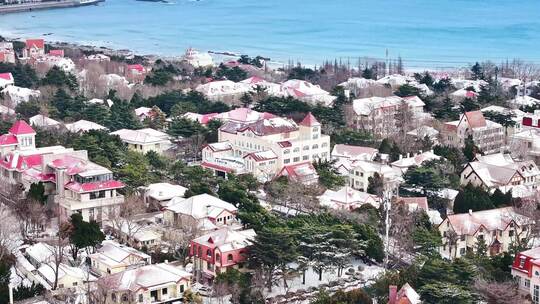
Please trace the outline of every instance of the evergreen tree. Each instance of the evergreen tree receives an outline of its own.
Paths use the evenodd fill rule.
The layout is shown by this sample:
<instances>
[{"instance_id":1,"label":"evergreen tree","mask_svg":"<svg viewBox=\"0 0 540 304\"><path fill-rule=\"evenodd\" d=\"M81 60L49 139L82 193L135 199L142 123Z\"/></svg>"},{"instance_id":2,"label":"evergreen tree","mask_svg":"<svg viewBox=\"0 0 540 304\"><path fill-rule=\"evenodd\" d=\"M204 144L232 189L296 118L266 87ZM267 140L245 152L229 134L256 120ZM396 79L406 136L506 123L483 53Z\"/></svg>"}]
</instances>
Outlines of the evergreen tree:
<instances>
[{"instance_id":1,"label":"evergreen tree","mask_svg":"<svg viewBox=\"0 0 540 304\"><path fill-rule=\"evenodd\" d=\"M136 116L133 108L128 102L116 99L110 109L110 116L109 123L107 126L111 131L115 131L121 129L141 129L142 125Z\"/></svg>"},{"instance_id":2,"label":"evergreen tree","mask_svg":"<svg viewBox=\"0 0 540 304\"><path fill-rule=\"evenodd\" d=\"M37 182L39 183L32 183L30 186L28 193L28 198L35 199L34 200L43 204L45 204L47 200L48 196L46 195L45 194L45 188L43 183L41 182Z\"/></svg>"},{"instance_id":3,"label":"evergreen tree","mask_svg":"<svg viewBox=\"0 0 540 304\"><path fill-rule=\"evenodd\" d=\"M472 135L469 135L465 141L465 145L463 149L463 153L467 159L469 161L473 161L475 158L477 154L482 154L481 150L476 146L472 137Z\"/></svg>"},{"instance_id":4,"label":"evergreen tree","mask_svg":"<svg viewBox=\"0 0 540 304\"><path fill-rule=\"evenodd\" d=\"M484 78L484 74L482 66L477 62L471 67L472 78L475 80L483 80Z\"/></svg>"},{"instance_id":5,"label":"evergreen tree","mask_svg":"<svg viewBox=\"0 0 540 304\"><path fill-rule=\"evenodd\" d=\"M480 187L476 187L472 184L468 184L459 192L455 199L453 209L454 213L467 213L469 210L476 211L486 210L495 208L487 191Z\"/></svg>"}]
</instances>

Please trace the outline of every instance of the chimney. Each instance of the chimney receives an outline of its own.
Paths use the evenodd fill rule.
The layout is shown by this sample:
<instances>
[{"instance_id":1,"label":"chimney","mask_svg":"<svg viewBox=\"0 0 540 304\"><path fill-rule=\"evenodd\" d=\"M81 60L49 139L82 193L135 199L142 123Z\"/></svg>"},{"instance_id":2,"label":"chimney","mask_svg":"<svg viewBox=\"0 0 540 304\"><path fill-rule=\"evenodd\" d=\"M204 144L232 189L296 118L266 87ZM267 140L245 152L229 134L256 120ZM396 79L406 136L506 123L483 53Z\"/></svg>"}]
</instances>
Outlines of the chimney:
<instances>
[{"instance_id":1,"label":"chimney","mask_svg":"<svg viewBox=\"0 0 540 304\"><path fill-rule=\"evenodd\" d=\"M65 189L65 169L61 168L58 168L56 171L56 193L58 196L63 198L64 197Z\"/></svg>"},{"instance_id":2,"label":"chimney","mask_svg":"<svg viewBox=\"0 0 540 304\"><path fill-rule=\"evenodd\" d=\"M419 150L419 155L423 153L423 151L421 150Z\"/></svg>"},{"instance_id":3,"label":"chimney","mask_svg":"<svg viewBox=\"0 0 540 304\"><path fill-rule=\"evenodd\" d=\"M389 299L388 304L396 304L397 298L397 286L395 285L390 285L389 288Z\"/></svg>"},{"instance_id":4,"label":"chimney","mask_svg":"<svg viewBox=\"0 0 540 304\"><path fill-rule=\"evenodd\" d=\"M473 213L472 209L469 209L469 215L472 215Z\"/></svg>"},{"instance_id":5,"label":"chimney","mask_svg":"<svg viewBox=\"0 0 540 304\"><path fill-rule=\"evenodd\" d=\"M411 157L410 156L410 153L407 153L407 158Z\"/></svg>"},{"instance_id":6,"label":"chimney","mask_svg":"<svg viewBox=\"0 0 540 304\"><path fill-rule=\"evenodd\" d=\"M401 160L403 157L404 156L400 154L399 156L399 160Z\"/></svg>"},{"instance_id":7,"label":"chimney","mask_svg":"<svg viewBox=\"0 0 540 304\"><path fill-rule=\"evenodd\" d=\"M168 260L164 260L164 263L167 264L170 262Z\"/></svg>"}]
</instances>

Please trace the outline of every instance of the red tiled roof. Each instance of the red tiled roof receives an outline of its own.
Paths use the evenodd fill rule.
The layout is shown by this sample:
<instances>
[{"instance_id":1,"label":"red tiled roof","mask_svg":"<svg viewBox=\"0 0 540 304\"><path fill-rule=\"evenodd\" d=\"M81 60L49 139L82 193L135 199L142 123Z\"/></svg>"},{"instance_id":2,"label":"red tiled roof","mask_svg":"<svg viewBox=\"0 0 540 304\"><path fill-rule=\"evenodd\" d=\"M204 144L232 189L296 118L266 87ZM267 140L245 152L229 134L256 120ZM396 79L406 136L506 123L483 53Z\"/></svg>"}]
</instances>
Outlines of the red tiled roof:
<instances>
[{"instance_id":1,"label":"red tiled roof","mask_svg":"<svg viewBox=\"0 0 540 304\"><path fill-rule=\"evenodd\" d=\"M304 177L308 177L311 175L316 175L316 170L311 162L307 161L307 162L300 163L292 165L288 165L284 166L281 170L276 176L277 177L284 176L288 176L290 179L299 181Z\"/></svg>"},{"instance_id":2,"label":"red tiled roof","mask_svg":"<svg viewBox=\"0 0 540 304\"><path fill-rule=\"evenodd\" d=\"M9 80L13 80L13 77L11 73L0 73L0 79L8 80L9 82Z\"/></svg>"},{"instance_id":3,"label":"red tiled roof","mask_svg":"<svg viewBox=\"0 0 540 304\"><path fill-rule=\"evenodd\" d=\"M9 129L9 133L13 134L14 135L35 134L36 133L26 122L22 120L18 120L18 121L14 123L12 127Z\"/></svg>"},{"instance_id":4,"label":"red tiled roof","mask_svg":"<svg viewBox=\"0 0 540 304\"><path fill-rule=\"evenodd\" d=\"M18 143L17 137L11 134L5 134L0 136L0 146L13 145Z\"/></svg>"},{"instance_id":5,"label":"red tiled roof","mask_svg":"<svg viewBox=\"0 0 540 304\"><path fill-rule=\"evenodd\" d=\"M32 47L35 47L40 49L44 49L44 40L42 39L30 39L26 40L26 48L28 49Z\"/></svg>"},{"instance_id":6,"label":"red tiled roof","mask_svg":"<svg viewBox=\"0 0 540 304\"><path fill-rule=\"evenodd\" d=\"M399 203L402 203L408 205L412 205L416 204L417 206L425 211L428 211L428 202L426 197L401 197L397 199L398 204Z\"/></svg>"},{"instance_id":7,"label":"red tiled roof","mask_svg":"<svg viewBox=\"0 0 540 304\"><path fill-rule=\"evenodd\" d=\"M64 50L50 50L49 53L49 55L53 56L64 57Z\"/></svg>"},{"instance_id":8,"label":"red tiled roof","mask_svg":"<svg viewBox=\"0 0 540 304\"><path fill-rule=\"evenodd\" d=\"M261 152L253 152L248 154L244 156L244 158L248 158L249 157L253 159L257 162L269 160L273 159L277 159L277 155L271 151L265 151Z\"/></svg>"},{"instance_id":9,"label":"red tiled roof","mask_svg":"<svg viewBox=\"0 0 540 304\"><path fill-rule=\"evenodd\" d=\"M209 168L224 172L229 173L234 171L230 168L224 167L226 166L222 166L215 164L206 162L202 162L201 165L202 167Z\"/></svg>"},{"instance_id":10,"label":"red tiled roof","mask_svg":"<svg viewBox=\"0 0 540 304\"><path fill-rule=\"evenodd\" d=\"M137 71L142 73L144 71L144 67L140 64L136 64L132 65L128 65L127 68L129 70L137 70Z\"/></svg>"},{"instance_id":11,"label":"red tiled roof","mask_svg":"<svg viewBox=\"0 0 540 304\"><path fill-rule=\"evenodd\" d=\"M75 182L70 182L65 185L66 188L75 192L81 193L97 191L102 190L106 190L122 188L125 186L122 182L114 180L110 180L108 181L101 182L83 183L83 184Z\"/></svg>"},{"instance_id":12,"label":"red tiled roof","mask_svg":"<svg viewBox=\"0 0 540 304\"><path fill-rule=\"evenodd\" d=\"M470 127L473 128L485 127L487 124L482 112L480 111L470 111L472 112L467 112L464 114L467 119L468 122Z\"/></svg>"},{"instance_id":13,"label":"red tiled roof","mask_svg":"<svg viewBox=\"0 0 540 304\"><path fill-rule=\"evenodd\" d=\"M310 111L300 123L300 125L310 127L318 125L320 125L320 124L314 116L313 116L311 112Z\"/></svg>"},{"instance_id":14,"label":"red tiled roof","mask_svg":"<svg viewBox=\"0 0 540 304\"><path fill-rule=\"evenodd\" d=\"M283 148L291 147L292 145L293 144L289 141L280 141L282 142L278 142L278 145Z\"/></svg>"}]
</instances>

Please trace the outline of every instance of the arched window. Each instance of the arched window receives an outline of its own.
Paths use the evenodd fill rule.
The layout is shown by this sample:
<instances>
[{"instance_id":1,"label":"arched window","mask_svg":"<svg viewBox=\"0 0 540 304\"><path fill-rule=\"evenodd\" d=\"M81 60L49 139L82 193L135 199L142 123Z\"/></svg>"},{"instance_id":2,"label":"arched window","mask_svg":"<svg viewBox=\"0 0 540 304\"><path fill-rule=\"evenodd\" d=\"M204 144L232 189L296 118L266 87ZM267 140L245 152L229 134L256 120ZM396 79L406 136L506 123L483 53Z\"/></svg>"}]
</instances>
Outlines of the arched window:
<instances>
[{"instance_id":1,"label":"arched window","mask_svg":"<svg viewBox=\"0 0 540 304\"><path fill-rule=\"evenodd\" d=\"M233 255L232 254L228 254L227 259L228 263L229 262L233 261Z\"/></svg>"},{"instance_id":2,"label":"arched window","mask_svg":"<svg viewBox=\"0 0 540 304\"><path fill-rule=\"evenodd\" d=\"M217 252L215 257L216 261L217 261L221 262L220 258L220 254L218 253Z\"/></svg>"},{"instance_id":3,"label":"arched window","mask_svg":"<svg viewBox=\"0 0 540 304\"><path fill-rule=\"evenodd\" d=\"M315 143L312 147L312 149L318 149L318 145L316 144Z\"/></svg>"},{"instance_id":4,"label":"arched window","mask_svg":"<svg viewBox=\"0 0 540 304\"><path fill-rule=\"evenodd\" d=\"M129 300L128 296L125 292L123 295L122 293L121 301L124 302L128 302Z\"/></svg>"},{"instance_id":5,"label":"arched window","mask_svg":"<svg viewBox=\"0 0 540 304\"><path fill-rule=\"evenodd\" d=\"M111 296L112 301L116 303L117 301L117 297L115 293L112 293Z\"/></svg>"},{"instance_id":6,"label":"arched window","mask_svg":"<svg viewBox=\"0 0 540 304\"><path fill-rule=\"evenodd\" d=\"M210 257L212 256L211 250L209 248L207 251L207 256Z\"/></svg>"}]
</instances>

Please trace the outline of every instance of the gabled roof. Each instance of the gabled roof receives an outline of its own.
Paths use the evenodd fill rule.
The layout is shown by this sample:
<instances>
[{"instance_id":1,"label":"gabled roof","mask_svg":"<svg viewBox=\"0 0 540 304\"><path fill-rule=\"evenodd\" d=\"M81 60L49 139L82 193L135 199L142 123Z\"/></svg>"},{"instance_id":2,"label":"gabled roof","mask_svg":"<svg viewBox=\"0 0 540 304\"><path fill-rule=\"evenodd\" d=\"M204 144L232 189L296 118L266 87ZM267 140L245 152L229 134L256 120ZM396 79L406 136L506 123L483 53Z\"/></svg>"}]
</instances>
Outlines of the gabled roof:
<instances>
[{"instance_id":1,"label":"gabled roof","mask_svg":"<svg viewBox=\"0 0 540 304\"><path fill-rule=\"evenodd\" d=\"M429 210L428 205L427 197L401 197L397 198L397 203L400 204L405 204L412 212L412 210L421 209L427 212Z\"/></svg>"},{"instance_id":2,"label":"gabled roof","mask_svg":"<svg viewBox=\"0 0 540 304\"><path fill-rule=\"evenodd\" d=\"M169 205L166 209L176 213L192 216L196 220L219 215L224 210L231 212L236 212L237 208L233 205L209 194L201 194L185 199L180 197L176 197L172 199Z\"/></svg>"},{"instance_id":3,"label":"gabled roof","mask_svg":"<svg viewBox=\"0 0 540 304\"><path fill-rule=\"evenodd\" d=\"M227 151L232 150L232 145L231 143L227 141L223 141L223 142L210 143L205 146L214 152L216 152Z\"/></svg>"},{"instance_id":4,"label":"gabled roof","mask_svg":"<svg viewBox=\"0 0 540 304\"><path fill-rule=\"evenodd\" d=\"M0 73L0 79L6 80L8 81L12 81L14 80L12 74L10 73Z\"/></svg>"},{"instance_id":5,"label":"gabled roof","mask_svg":"<svg viewBox=\"0 0 540 304\"><path fill-rule=\"evenodd\" d=\"M505 230L508 225L512 222L514 222L518 225L526 225L532 223L532 220L523 215L518 214L513 207L506 207L502 208L479 211L475 211L470 213L454 214L449 215L445 221L449 221L455 232L459 235L474 235L481 226L490 231L497 230Z\"/></svg>"},{"instance_id":6,"label":"gabled roof","mask_svg":"<svg viewBox=\"0 0 540 304\"><path fill-rule=\"evenodd\" d=\"M64 50L58 49L54 49L56 50L51 50L49 51L49 55L53 56L64 57Z\"/></svg>"},{"instance_id":7,"label":"gabled roof","mask_svg":"<svg viewBox=\"0 0 540 304\"><path fill-rule=\"evenodd\" d=\"M129 290L135 292L143 288L148 288L161 285L173 283L175 284L183 280L188 280L191 278L191 274L181 269L170 264L163 263L161 264L154 264L145 266L135 269L131 269L104 277L101 279L108 288L115 291L120 291Z\"/></svg>"},{"instance_id":8,"label":"gabled roof","mask_svg":"<svg viewBox=\"0 0 540 304\"><path fill-rule=\"evenodd\" d=\"M248 154L243 157L246 158L251 158L254 160L258 162L263 161L274 159L277 159L277 155L271 150L265 150L267 151L253 152Z\"/></svg>"},{"instance_id":9,"label":"gabled roof","mask_svg":"<svg viewBox=\"0 0 540 304\"><path fill-rule=\"evenodd\" d=\"M276 176L286 176L290 179L300 182L313 180L319 178L316 170L311 162L304 162L296 164L284 166L281 170Z\"/></svg>"},{"instance_id":10,"label":"gabled roof","mask_svg":"<svg viewBox=\"0 0 540 304\"><path fill-rule=\"evenodd\" d=\"M310 111L300 123L299 125L304 126L311 127L316 126L320 126L320 124L317 119L313 116L311 112Z\"/></svg>"},{"instance_id":11,"label":"gabled roof","mask_svg":"<svg viewBox=\"0 0 540 304\"><path fill-rule=\"evenodd\" d=\"M18 140L17 140L16 136L15 136L11 134L5 134L0 136L0 146L3 146L14 145L18 144Z\"/></svg>"},{"instance_id":12,"label":"gabled roof","mask_svg":"<svg viewBox=\"0 0 540 304\"><path fill-rule=\"evenodd\" d=\"M374 148L369 147L349 145L343 144L335 144L331 154L334 157L344 157L352 159L372 160L378 152L378 150Z\"/></svg>"},{"instance_id":13,"label":"gabled roof","mask_svg":"<svg viewBox=\"0 0 540 304\"><path fill-rule=\"evenodd\" d=\"M252 131L255 135L260 136L292 132L298 130L298 126L292 121L284 118L278 117L267 119L262 119L252 123L241 126L236 130L239 132L243 132L247 130Z\"/></svg>"},{"instance_id":14,"label":"gabled roof","mask_svg":"<svg viewBox=\"0 0 540 304\"><path fill-rule=\"evenodd\" d=\"M9 129L9 133L15 135L35 134L37 133L23 120L18 120L18 121L14 123L12 127Z\"/></svg>"},{"instance_id":15,"label":"gabled roof","mask_svg":"<svg viewBox=\"0 0 540 304\"><path fill-rule=\"evenodd\" d=\"M250 229L241 231L234 230L229 227L225 227L206 234L193 240L193 242L198 244L203 245L210 247L219 249L222 253L245 248L251 245L253 243L251 241L255 238L256 234L254 230Z\"/></svg>"},{"instance_id":16,"label":"gabled roof","mask_svg":"<svg viewBox=\"0 0 540 304\"><path fill-rule=\"evenodd\" d=\"M476 128L485 127L487 124L482 112L480 111L472 111L470 112L466 112L465 111L464 116L467 120L469 125L472 129Z\"/></svg>"},{"instance_id":17,"label":"gabled roof","mask_svg":"<svg viewBox=\"0 0 540 304\"><path fill-rule=\"evenodd\" d=\"M26 48L29 49L33 47L41 49L44 49L44 40L42 39L27 39L26 42Z\"/></svg>"}]
</instances>

